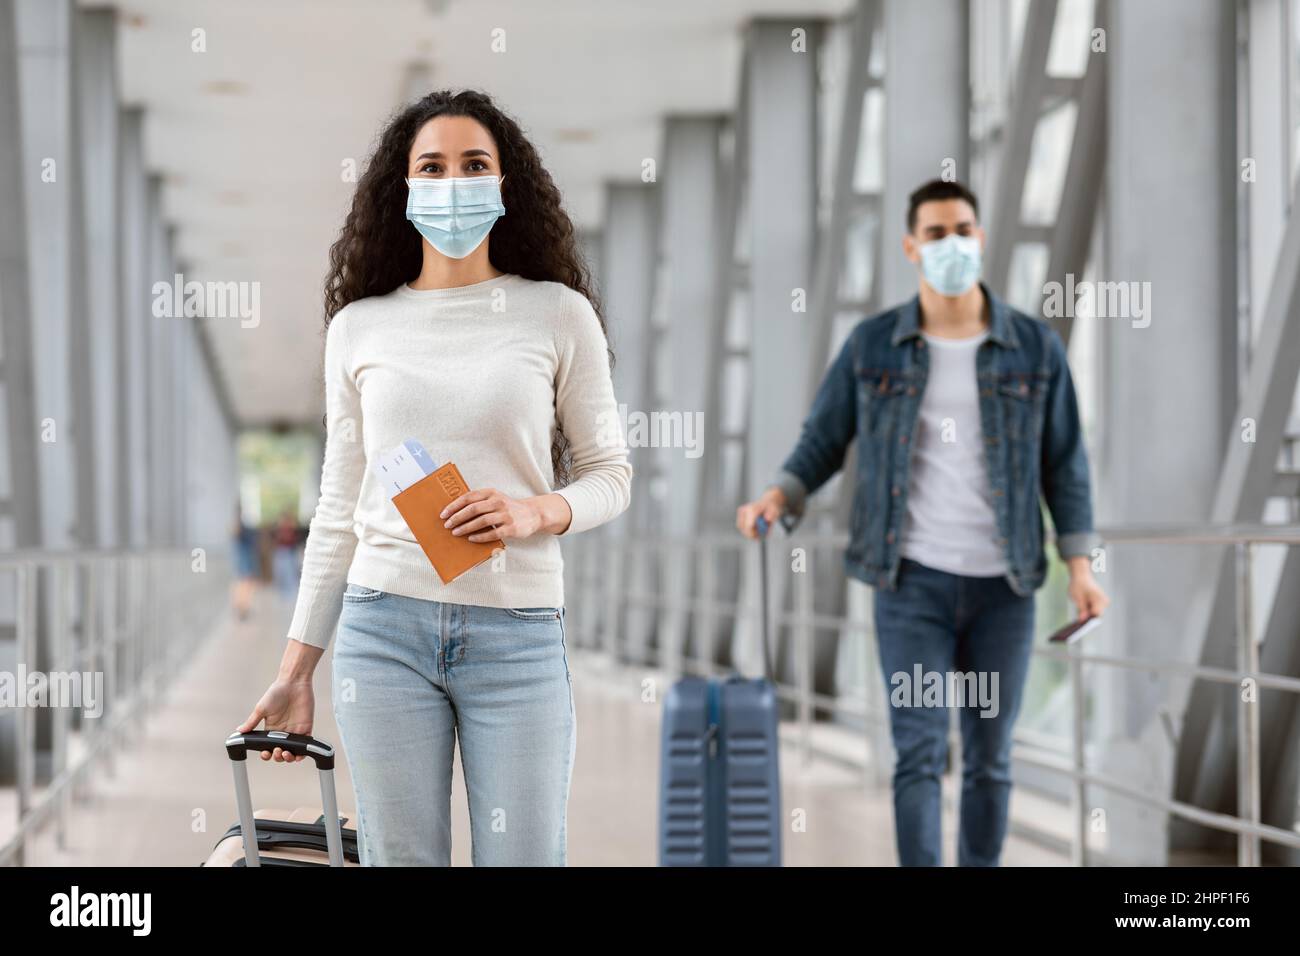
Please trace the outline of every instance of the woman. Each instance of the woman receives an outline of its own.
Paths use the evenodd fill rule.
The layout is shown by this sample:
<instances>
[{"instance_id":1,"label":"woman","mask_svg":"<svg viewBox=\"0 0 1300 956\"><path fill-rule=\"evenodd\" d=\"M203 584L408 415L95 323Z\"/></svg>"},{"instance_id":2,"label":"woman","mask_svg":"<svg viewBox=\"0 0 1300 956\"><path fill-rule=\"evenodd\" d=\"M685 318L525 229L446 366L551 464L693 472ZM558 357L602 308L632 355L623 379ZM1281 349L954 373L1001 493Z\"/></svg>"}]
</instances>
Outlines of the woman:
<instances>
[{"instance_id":1,"label":"woman","mask_svg":"<svg viewBox=\"0 0 1300 956\"><path fill-rule=\"evenodd\" d=\"M558 539L615 518L629 503L631 470L618 428L604 325L557 188L517 124L480 93L439 91L402 110L387 127L358 186L326 279L326 443L320 499L309 529L299 594L279 675L241 727L310 732L313 717L312 672L338 622L333 668L333 708L357 793L361 862L373 865L449 865L451 768L457 737L468 794L475 865L564 865L565 816L575 742L574 712L564 637L562 566ZM417 439L437 462L454 461L471 489L441 512L447 527L474 542L509 542L489 560L444 585L368 465L407 438ZM294 761L278 749L267 759Z\"/></svg>"}]
</instances>

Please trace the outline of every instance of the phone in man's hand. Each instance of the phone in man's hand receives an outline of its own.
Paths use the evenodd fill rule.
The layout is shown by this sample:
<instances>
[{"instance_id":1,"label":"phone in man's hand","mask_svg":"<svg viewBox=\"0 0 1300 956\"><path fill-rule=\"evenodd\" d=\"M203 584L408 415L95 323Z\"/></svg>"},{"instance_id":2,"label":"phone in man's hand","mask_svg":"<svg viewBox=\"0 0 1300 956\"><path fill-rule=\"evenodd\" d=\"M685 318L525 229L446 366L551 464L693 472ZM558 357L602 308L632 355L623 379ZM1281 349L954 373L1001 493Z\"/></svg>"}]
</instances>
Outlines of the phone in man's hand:
<instances>
[{"instance_id":1,"label":"phone in man's hand","mask_svg":"<svg viewBox=\"0 0 1300 956\"><path fill-rule=\"evenodd\" d=\"M1048 639L1050 643L1073 644L1100 624L1101 617L1093 616L1080 620L1075 620L1057 630Z\"/></svg>"}]
</instances>

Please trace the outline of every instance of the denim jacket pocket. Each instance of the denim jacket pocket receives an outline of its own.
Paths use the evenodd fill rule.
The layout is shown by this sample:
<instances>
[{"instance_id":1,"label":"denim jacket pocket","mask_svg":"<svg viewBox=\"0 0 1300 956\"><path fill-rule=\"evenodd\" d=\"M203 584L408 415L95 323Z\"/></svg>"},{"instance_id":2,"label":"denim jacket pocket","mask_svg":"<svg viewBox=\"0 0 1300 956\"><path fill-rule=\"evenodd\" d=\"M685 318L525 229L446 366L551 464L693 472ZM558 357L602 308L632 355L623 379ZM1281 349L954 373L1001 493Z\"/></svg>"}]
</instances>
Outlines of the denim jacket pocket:
<instances>
[{"instance_id":1,"label":"denim jacket pocket","mask_svg":"<svg viewBox=\"0 0 1300 956\"><path fill-rule=\"evenodd\" d=\"M901 398L908 393L909 383L900 371L887 369L863 369L858 372L859 405L865 427L863 431L872 438L888 438L900 417Z\"/></svg>"},{"instance_id":2,"label":"denim jacket pocket","mask_svg":"<svg viewBox=\"0 0 1300 956\"><path fill-rule=\"evenodd\" d=\"M1041 430L1047 384L1045 378L1037 375L1016 373L1001 377L997 383L996 392L1002 406L1008 436L1013 440L1036 439Z\"/></svg>"}]
</instances>

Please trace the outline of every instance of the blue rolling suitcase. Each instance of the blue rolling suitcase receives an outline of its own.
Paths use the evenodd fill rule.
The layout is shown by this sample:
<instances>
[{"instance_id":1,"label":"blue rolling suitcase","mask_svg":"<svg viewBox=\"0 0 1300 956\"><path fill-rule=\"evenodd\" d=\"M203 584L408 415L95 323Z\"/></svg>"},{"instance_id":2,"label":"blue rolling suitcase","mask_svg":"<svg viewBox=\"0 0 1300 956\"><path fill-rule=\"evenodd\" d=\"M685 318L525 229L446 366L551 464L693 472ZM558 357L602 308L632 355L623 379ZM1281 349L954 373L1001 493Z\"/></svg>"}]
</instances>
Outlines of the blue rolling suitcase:
<instances>
[{"instance_id":1,"label":"blue rolling suitcase","mask_svg":"<svg viewBox=\"0 0 1300 956\"><path fill-rule=\"evenodd\" d=\"M737 675L721 679L685 677L671 687L664 702L661 754L659 856L660 866L779 866L781 862L781 821L778 755L778 714L770 650L766 543L767 523L760 517L758 531L763 543L761 581L764 678L750 680Z\"/></svg>"}]
</instances>

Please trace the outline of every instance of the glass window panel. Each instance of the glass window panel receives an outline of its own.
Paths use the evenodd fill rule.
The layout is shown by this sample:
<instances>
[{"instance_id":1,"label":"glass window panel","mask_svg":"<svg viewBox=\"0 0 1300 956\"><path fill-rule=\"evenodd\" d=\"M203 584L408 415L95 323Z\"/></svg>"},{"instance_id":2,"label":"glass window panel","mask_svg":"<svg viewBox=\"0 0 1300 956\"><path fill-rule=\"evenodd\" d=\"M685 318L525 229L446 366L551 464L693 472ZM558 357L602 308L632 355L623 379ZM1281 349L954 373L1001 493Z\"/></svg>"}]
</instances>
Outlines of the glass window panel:
<instances>
[{"instance_id":1,"label":"glass window panel","mask_svg":"<svg viewBox=\"0 0 1300 956\"><path fill-rule=\"evenodd\" d=\"M728 350L741 350L748 347L750 340L750 294L748 289L739 288L734 290L729 302L729 314L727 319L726 346Z\"/></svg>"},{"instance_id":2,"label":"glass window panel","mask_svg":"<svg viewBox=\"0 0 1300 956\"><path fill-rule=\"evenodd\" d=\"M883 158L882 154L884 111L884 90L876 86L866 90L863 97L860 132L853 176L853 190L858 193L879 193L883 187Z\"/></svg>"},{"instance_id":3,"label":"glass window panel","mask_svg":"<svg viewBox=\"0 0 1300 956\"><path fill-rule=\"evenodd\" d=\"M1055 220L1065 182L1077 114L1077 104L1068 99L1046 112L1039 121L1033 137L1022 197L1021 218L1025 225L1051 225Z\"/></svg>"},{"instance_id":4,"label":"glass window panel","mask_svg":"<svg viewBox=\"0 0 1300 956\"><path fill-rule=\"evenodd\" d=\"M833 170L842 125L840 119L847 83L849 48L849 32L847 22L841 21L833 24L828 31L819 62L818 130L819 136L818 158L819 162L819 222L823 223L828 219L834 191Z\"/></svg>"},{"instance_id":5,"label":"glass window panel","mask_svg":"<svg viewBox=\"0 0 1300 956\"><path fill-rule=\"evenodd\" d=\"M1292 25L1291 50L1291 68L1289 72L1291 79L1290 102L1292 134L1292 175L1293 191L1296 178L1300 173L1300 0L1292 0L1290 21Z\"/></svg>"},{"instance_id":6,"label":"glass window panel","mask_svg":"<svg viewBox=\"0 0 1300 956\"><path fill-rule=\"evenodd\" d=\"M864 302L870 298L874 276L875 254L878 240L879 222L876 213L864 211L856 215L850 222L846 230L843 259L840 271L839 299L846 302Z\"/></svg>"},{"instance_id":7,"label":"glass window panel","mask_svg":"<svg viewBox=\"0 0 1300 956\"><path fill-rule=\"evenodd\" d=\"M748 182L741 184L736 213L735 231L733 251L735 262L739 264L746 264L750 261L751 238L749 230L749 218L748 199L749 193Z\"/></svg>"},{"instance_id":8,"label":"glass window panel","mask_svg":"<svg viewBox=\"0 0 1300 956\"><path fill-rule=\"evenodd\" d=\"M868 64L868 73L871 78L879 79L885 76L885 57L884 30L878 23L872 31Z\"/></svg>"},{"instance_id":9,"label":"glass window panel","mask_svg":"<svg viewBox=\"0 0 1300 956\"><path fill-rule=\"evenodd\" d=\"M726 433L738 433L744 426L747 417L746 409L749 398L748 387L748 379L749 363L747 358L742 356L731 356L724 364L723 375L721 429Z\"/></svg>"},{"instance_id":10,"label":"glass window panel","mask_svg":"<svg viewBox=\"0 0 1300 956\"><path fill-rule=\"evenodd\" d=\"M1092 0L1059 0L1046 67L1048 75L1058 77L1082 77L1085 73L1090 53L1090 35L1093 25L1094 12Z\"/></svg>"},{"instance_id":11,"label":"glass window panel","mask_svg":"<svg viewBox=\"0 0 1300 956\"><path fill-rule=\"evenodd\" d=\"M667 328L667 300L670 277L670 265L668 259L661 255L656 264L652 296L651 317L651 325L655 328Z\"/></svg>"},{"instance_id":12,"label":"glass window panel","mask_svg":"<svg viewBox=\"0 0 1300 956\"><path fill-rule=\"evenodd\" d=\"M1013 252L1009 270L1007 296L1009 302L1015 307L1033 315L1038 311L1042 287L1048 264L1049 250L1045 243L1021 243L1016 246Z\"/></svg>"},{"instance_id":13,"label":"glass window panel","mask_svg":"<svg viewBox=\"0 0 1300 956\"><path fill-rule=\"evenodd\" d=\"M743 476L742 472L744 445L742 441L736 440L724 440L721 449L721 456L722 482L724 493L731 501L738 504L744 499L742 484Z\"/></svg>"},{"instance_id":14,"label":"glass window panel","mask_svg":"<svg viewBox=\"0 0 1300 956\"><path fill-rule=\"evenodd\" d=\"M1009 41L1007 67L1009 71L1008 80L1014 78L1019 61L1024 30L1026 24L1029 6L1029 0L1012 0L1010 9L1009 28Z\"/></svg>"},{"instance_id":15,"label":"glass window panel","mask_svg":"<svg viewBox=\"0 0 1300 956\"><path fill-rule=\"evenodd\" d=\"M654 353L654 372L652 406L657 404L665 396L672 395L671 368L671 354L669 336L665 331L654 335L654 340L652 346Z\"/></svg>"}]
</instances>

